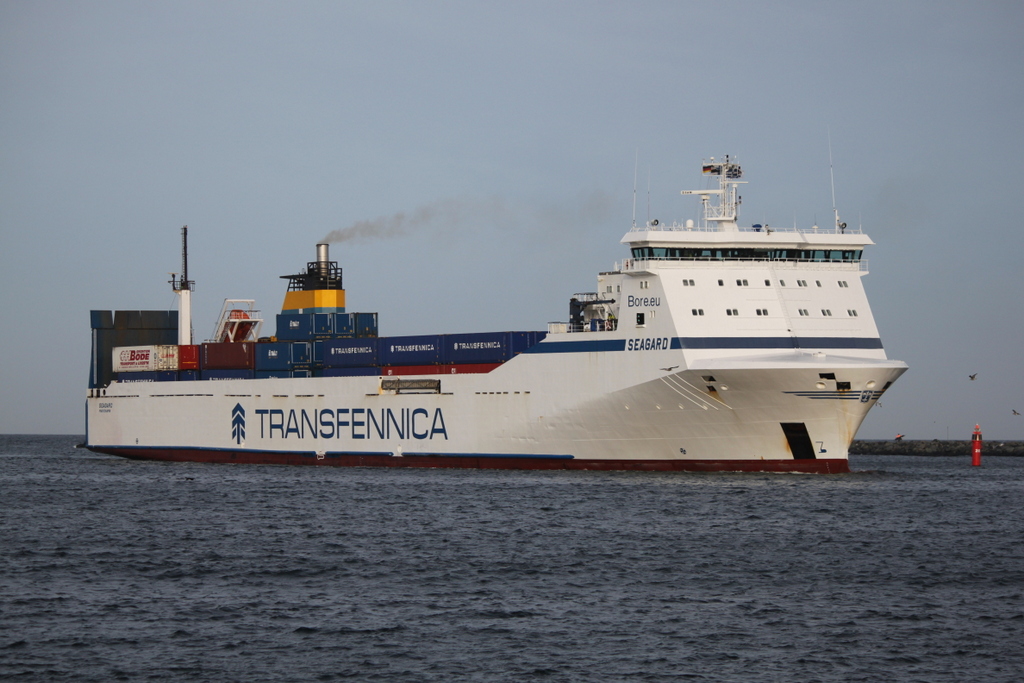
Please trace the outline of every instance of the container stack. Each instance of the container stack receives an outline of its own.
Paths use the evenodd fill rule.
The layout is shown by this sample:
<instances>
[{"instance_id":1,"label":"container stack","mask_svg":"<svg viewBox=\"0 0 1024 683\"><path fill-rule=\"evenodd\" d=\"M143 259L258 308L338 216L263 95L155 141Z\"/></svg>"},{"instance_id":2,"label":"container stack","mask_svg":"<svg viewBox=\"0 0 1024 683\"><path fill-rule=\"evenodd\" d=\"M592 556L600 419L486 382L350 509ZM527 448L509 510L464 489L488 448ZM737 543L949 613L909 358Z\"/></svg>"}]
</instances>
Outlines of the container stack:
<instances>
[{"instance_id":1,"label":"container stack","mask_svg":"<svg viewBox=\"0 0 1024 683\"><path fill-rule=\"evenodd\" d=\"M377 313L332 313L282 313L277 315L277 339L288 341L304 341L347 338L369 338L378 336Z\"/></svg>"},{"instance_id":2,"label":"container stack","mask_svg":"<svg viewBox=\"0 0 1024 683\"><path fill-rule=\"evenodd\" d=\"M529 331L387 337L346 337L321 340L205 343L197 346L145 345L113 347L109 356L113 373L121 382L288 378L319 376L330 377L355 376L405 376L480 373L489 372L541 341L547 333Z\"/></svg>"},{"instance_id":3,"label":"container stack","mask_svg":"<svg viewBox=\"0 0 1024 683\"><path fill-rule=\"evenodd\" d=\"M116 374L113 350L118 347L174 345L177 341L178 329L178 312L174 310L138 310L124 311L94 310L90 312L92 334L92 352L91 357L89 387L95 389L106 387L115 378Z\"/></svg>"}]
</instances>

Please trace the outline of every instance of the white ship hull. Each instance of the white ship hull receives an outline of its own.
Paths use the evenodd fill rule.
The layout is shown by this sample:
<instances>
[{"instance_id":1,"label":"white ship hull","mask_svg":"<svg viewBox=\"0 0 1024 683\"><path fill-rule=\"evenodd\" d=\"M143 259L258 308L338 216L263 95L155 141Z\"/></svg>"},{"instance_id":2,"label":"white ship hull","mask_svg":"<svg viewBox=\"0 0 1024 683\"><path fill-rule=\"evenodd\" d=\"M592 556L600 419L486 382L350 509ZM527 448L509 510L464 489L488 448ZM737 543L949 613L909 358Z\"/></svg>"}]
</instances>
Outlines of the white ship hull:
<instances>
[{"instance_id":1,"label":"white ship hull","mask_svg":"<svg viewBox=\"0 0 1024 683\"><path fill-rule=\"evenodd\" d=\"M901 362L840 357L796 351L757 358L723 359L682 371L682 350L546 352L551 340L485 374L439 375L440 393L399 393L381 390L382 377L349 377L173 382L112 383L102 395L88 398L89 447L97 451L139 458L294 464L606 469L846 471L848 447L865 416L885 388L906 369ZM812 452L796 452L783 429L784 424L804 424ZM840 391L819 377L832 372L852 387Z\"/></svg>"}]
</instances>

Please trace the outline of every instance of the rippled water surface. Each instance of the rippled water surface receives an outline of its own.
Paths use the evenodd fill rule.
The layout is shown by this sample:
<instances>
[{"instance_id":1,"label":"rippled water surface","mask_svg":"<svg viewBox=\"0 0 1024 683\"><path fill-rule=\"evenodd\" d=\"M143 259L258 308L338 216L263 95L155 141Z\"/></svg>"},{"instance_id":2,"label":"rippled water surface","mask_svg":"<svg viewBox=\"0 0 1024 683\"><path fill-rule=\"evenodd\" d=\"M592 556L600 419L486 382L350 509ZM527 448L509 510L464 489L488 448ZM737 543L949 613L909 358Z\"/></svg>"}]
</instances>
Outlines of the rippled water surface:
<instances>
[{"instance_id":1,"label":"rippled water surface","mask_svg":"<svg viewBox=\"0 0 1024 683\"><path fill-rule=\"evenodd\" d=\"M991 457L972 469L969 458L853 457L853 475L798 475L543 472L319 468L134 462L73 449L77 437L0 437L0 677L23 681L276 681L280 680L483 681L1024 681L1024 459Z\"/></svg>"}]
</instances>

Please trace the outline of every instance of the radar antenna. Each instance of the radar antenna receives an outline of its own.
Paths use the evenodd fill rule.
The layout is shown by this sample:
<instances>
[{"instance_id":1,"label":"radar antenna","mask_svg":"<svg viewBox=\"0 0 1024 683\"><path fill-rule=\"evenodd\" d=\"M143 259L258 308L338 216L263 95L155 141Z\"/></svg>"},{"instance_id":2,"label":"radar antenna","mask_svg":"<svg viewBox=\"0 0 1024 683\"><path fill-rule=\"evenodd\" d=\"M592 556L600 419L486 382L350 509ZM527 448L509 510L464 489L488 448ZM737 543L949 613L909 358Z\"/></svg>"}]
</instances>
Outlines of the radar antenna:
<instances>
[{"instance_id":1,"label":"radar antenna","mask_svg":"<svg viewBox=\"0 0 1024 683\"><path fill-rule=\"evenodd\" d=\"M736 223L742 198L736 195L736 185L746 183L740 180L742 173L741 167L726 154L723 161L716 162L713 156L701 166L704 174L717 176L719 184L719 189L713 189L690 191L685 190L681 191L681 195L700 195L702 203L705 222L715 222L719 224L719 229L737 229ZM710 195L719 195L719 205L711 205L708 200Z\"/></svg>"}]
</instances>

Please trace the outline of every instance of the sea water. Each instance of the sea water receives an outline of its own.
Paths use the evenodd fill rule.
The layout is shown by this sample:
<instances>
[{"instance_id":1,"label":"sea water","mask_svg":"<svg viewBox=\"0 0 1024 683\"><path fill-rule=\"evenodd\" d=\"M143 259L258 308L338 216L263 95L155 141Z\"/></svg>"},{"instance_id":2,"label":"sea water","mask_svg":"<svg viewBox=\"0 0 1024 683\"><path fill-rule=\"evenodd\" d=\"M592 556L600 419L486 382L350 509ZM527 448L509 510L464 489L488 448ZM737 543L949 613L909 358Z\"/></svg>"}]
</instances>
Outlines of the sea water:
<instances>
[{"instance_id":1,"label":"sea water","mask_svg":"<svg viewBox=\"0 0 1024 683\"><path fill-rule=\"evenodd\" d=\"M78 437L0 437L0 678L22 681L792 681L1020 681L1024 670L1024 458L987 457L979 469L967 457L853 457L848 475L542 472L253 466L138 462L74 450Z\"/></svg>"}]
</instances>

